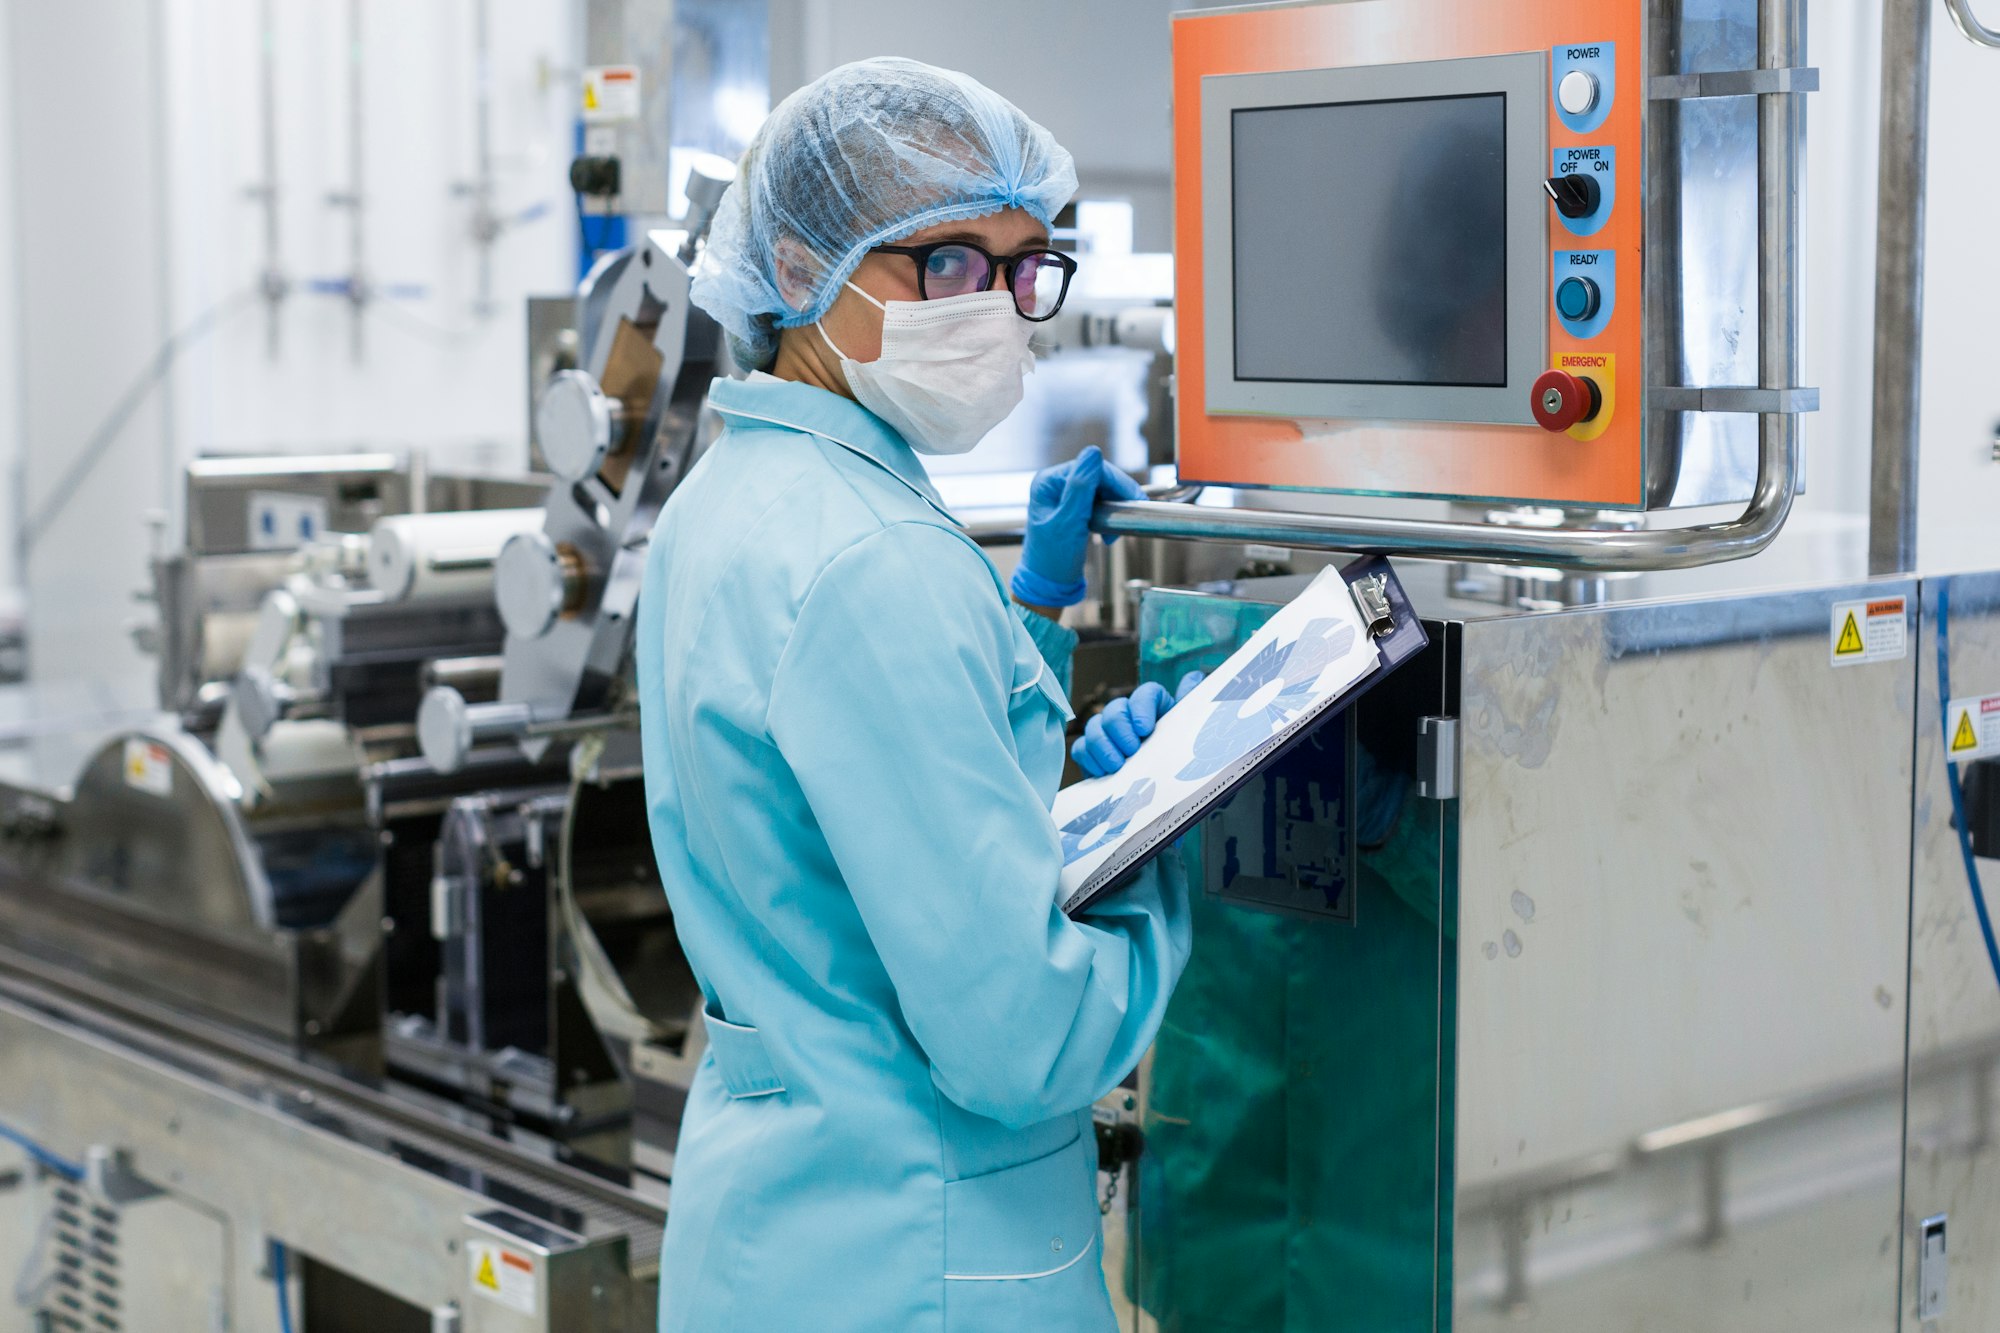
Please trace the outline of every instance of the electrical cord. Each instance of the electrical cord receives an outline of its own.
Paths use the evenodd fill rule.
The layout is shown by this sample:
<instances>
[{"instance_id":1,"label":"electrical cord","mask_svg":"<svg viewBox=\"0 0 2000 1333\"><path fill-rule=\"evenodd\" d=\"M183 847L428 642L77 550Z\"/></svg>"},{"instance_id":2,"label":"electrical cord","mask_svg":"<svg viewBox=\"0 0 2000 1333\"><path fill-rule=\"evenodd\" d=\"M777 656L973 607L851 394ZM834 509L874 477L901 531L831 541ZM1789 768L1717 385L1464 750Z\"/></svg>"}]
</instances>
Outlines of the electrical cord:
<instances>
[{"instance_id":1,"label":"electrical cord","mask_svg":"<svg viewBox=\"0 0 2000 1333\"><path fill-rule=\"evenodd\" d=\"M17 1308L27 1309L37 1305L53 1277L51 1272L35 1282L34 1275L42 1269L56 1220L55 1202L51 1200L14 1282L11 1295ZM36 1164L72 1184L81 1183L85 1177L84 1166L49 1149L9 1126L0 1123L0 1138L17 1146Z\"/></svg>"},{"instance_id":2,"label":"electrical cord","mask_svg":"<svg viewBox=\"0 0 2000 1333\"><path fill-rule=\"evenodd\" d=\"M23 552L29 552L71 502L154 388L166 375L181 352L204 337L259 296L255 288L247 288L210 307L160 344L139 377L127 388L81 449L34 514L27 519L20 541Z\"/></svg>"},{"instance_id":3,"label":"electrical cord","mask_svg":"<svg viewBox=\"0 0 2000 1333\"><path fill-rule=\"evenodd\" d=\"M85 1178L86 1171L84 1165L64 1157L50 1150L8 1126L0 1123L0 1138L10 1142L22 1149L37 1164L72 1183L81 1183Z\"/></svg>"},{"instance_id":4,"label":"electrical cord","mask_svg":"<svg viewBox=\"0 0 2000 1333\"><path fill-rule=\"evenodd\" d=\"M293 1333L293 1324L289 1299L288 1280L288 1258L286 1245L273 1238L269 1243L272 1280L277 1293L279 1327L282 1333Z\"/></svg>"},{"instance_id":5,"label":"electrical cord","mask_svg":"<svg viewBox=\"0 0 2000 1333\"><path fill-rule=\"evenodd\" d=\"M573 851L576 811L582 787L601 756L606 742L602 733L591 733L578 742L571 756L572 773L559 834L556 881L560 914L579 964L579 990L589 999L597 1000L591 1014L601 1022L614 1021L624 1030L613 1034L635 1041L660 1039L664 1035L656 1022L641 1011L581 911L575 895L573 876Z\"/></svg>"},{"instance_id":6,"label":"electrical cord","mask_svg":"<svg viewBox=\"0 0 2000 1333\"><path fill-rule=\"evenodd\" d=\"M2000 984L2000 948L1986 900L1967 821L1963 789L1957 764L1946 758L1946 772L1956 831L1976 915L1996 984ZM1951 696L1949 659L1950 579L1941 579L1938 583L1937 619L1937 677L1945 745L1950 741L1950 707Z\"/></svg>"}]
</instances>

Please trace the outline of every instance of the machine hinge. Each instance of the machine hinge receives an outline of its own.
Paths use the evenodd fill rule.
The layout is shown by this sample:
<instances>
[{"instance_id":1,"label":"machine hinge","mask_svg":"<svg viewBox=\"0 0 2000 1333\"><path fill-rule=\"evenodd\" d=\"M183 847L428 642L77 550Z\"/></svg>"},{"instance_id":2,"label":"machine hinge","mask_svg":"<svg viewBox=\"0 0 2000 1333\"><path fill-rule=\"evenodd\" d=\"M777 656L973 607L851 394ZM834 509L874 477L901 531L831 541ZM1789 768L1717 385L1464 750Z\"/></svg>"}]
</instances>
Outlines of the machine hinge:
<instances>
[{"instance_id":1,"label":"machine hinge","mask_svg":"<svg viewBox=\"0 0 2000 1333\"><path fill-rule=\"evenodd\" d=\"M1416 766L1418 794L1425 798L1443 801L1457 798L1459 784L1459 719L1448 717L1428 716L1420 719Z\"/></svg>"},{"instance_id":2,"label":"machine hinge","mask_svg":"<svg viewBox=\"0 0 2000 1333\"><path fill-rule=\"evenodd\" d=\"M1738 96L1804 94L1818 91L1820 71L1813 66L1658 75L1652 78L1649 85L1649 99L1663 101Z\"/></svg>"},{"instance_id":3,"label":"machine hinge","mask_svg":"<svg viewBox=\"0 0 2000 1333\"><path fill-rule=\"evenodd\" d=\"M1946 1309L1947 1278L1948 1274L1946 1232L1947 1215L1942 1213L1925 1219L1920 1224L1920 1245L1917 1300L1917 1316L1920 1321L1929 1321L1942 1317Z\"/></svg>"}]
</instances>

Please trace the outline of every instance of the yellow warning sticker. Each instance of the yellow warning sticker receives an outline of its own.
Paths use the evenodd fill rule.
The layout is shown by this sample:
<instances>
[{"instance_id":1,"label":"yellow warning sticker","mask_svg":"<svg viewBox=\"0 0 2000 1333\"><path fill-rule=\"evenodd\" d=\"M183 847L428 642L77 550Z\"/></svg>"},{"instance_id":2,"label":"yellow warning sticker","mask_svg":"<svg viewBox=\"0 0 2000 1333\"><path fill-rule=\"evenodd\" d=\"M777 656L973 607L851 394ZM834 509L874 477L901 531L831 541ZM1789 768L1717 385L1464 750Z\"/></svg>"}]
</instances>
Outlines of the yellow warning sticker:
<instances>
[{"instance_id":1,"label":"yellow warning sticker","mask_svg":"<svg viewBox=\"0 0 2000 1333\"><path fill-rule=\"evenodd\" d=\"M1831 608L1830 629L1830 661L1835 667L1904 659L1908 652L1907 599L1899 595L1860 601L1835 603Z\"/></svg>"},{"instance_id":2,"label":"yellow warning sticker","mask_svg":"<svg viewBox=\"0 0 2000 1333\"><path fill-rule=\"evenodd\" d=\"M1947 759L1952 762L1965 762L2000 753L2000 694L1953 699L1946 708L1944 739Z\"/></svg>"},{"instance_id":3,"label":"yellow warning sticker","mask_svg":"<svg viewBox=\"0 0 2000 1333\"><path fill-rule=\"evenodd\" d=\"M527 1315L539 1315L539 1274L536 1258L492 1241L473 1239L466 1244L469 1268L469 1285L473 1293Z\"/></svg>"},{"instance_id":4,"label":"yellow warning sticker","mask_svg":"<svg viewBox=\"0 0 2000 1333\"><path fill-rule=\"evenodd\" d=\"M641 113L641 79L637 66L598 66L584 69L582 83L582 118L587 125L606 124L637 120Z\"/></svg>"}]
</instances>

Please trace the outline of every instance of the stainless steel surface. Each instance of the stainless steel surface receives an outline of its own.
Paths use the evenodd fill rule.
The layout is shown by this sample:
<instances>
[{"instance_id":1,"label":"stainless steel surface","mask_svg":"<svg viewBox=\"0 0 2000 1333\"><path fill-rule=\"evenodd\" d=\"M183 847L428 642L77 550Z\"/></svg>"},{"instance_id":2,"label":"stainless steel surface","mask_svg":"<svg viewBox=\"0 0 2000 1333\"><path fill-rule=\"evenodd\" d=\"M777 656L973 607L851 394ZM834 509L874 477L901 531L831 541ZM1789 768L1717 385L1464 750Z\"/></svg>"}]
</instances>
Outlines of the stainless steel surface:
<instances>
[{"instance_id":1,"label":"stainless steel surface","mask_svg":"<svg viewBox=\"0 0 2000 1333\"><path fill-rule=\"evenodd\" d=\"M1416 768L1416 788L1418 795L1431 800L1453 800L1459 796L1460 740L1460 720L1452 717L1424 717L1418 721L1418 744Z\"/></svg>"},{"instance_id":2,"label":"stainless steel surface","mask_svg":"<svg viewBox=\"0 0 2000 1333\"><path fill-rule=\"evenodd\" d=\"M593 377L583 370L571 369L557 372L542 391L535 413L535 434L551 472L566 482L576 483L596 474L624 426L622 406L607 398Z\"/></svg>"},{"instance_id":3,"label":"stainless steel surface","mask_svg":"<svg viewBox=\"0 0 2000 1333\"><path fill-rule=\"evenodd\" d=\"M1614 533L1537 530L1423 520L1321 515L1271 510L1148 502L1101 503L1093 513L1092 528L1104 534L1263 544L1304 549L1365 552L1444 559L1469 559L1605 571L1678 569L1749 557L1766 548L1781 529L1793 502L1794 429L1770 432L1751 504L1738 519L1684 528L1657 528Z\"/></svg>"},{"instance_id":4,"label":"stainless steel surface","mask_svg":"<svg viewBox=\"0 0 2000 1333\"><path fill-rule=\"evenodd\" d=\"M263 1274L267 1237L328 1264L419 1310L458 1307L470 1333L539 1329L638 1330L651 1327L656 1297L656 1252L663 1212L658 1204L303 1064L154 1015L96 1007L8 970L0 1008L0 1119L58 1151L81 1159L94 1145L122 1153L137 1177L220 1223L228 1248L211 1271L221 1278L212 1317L227 1328L268 1327L276 1302ZM565 1274L546 1271L541 1290L570 1292L525 1320L473 1290L464 1239L472 1218L499 1224L519 1239L545 1235L544 1251L564 1255ZM127 1252L124 1266L143 1274L152 1256Z\"/></svg>"},{"instance_id":5,"label":"stainless steel surface","mask_svg":"<svg viewBox=\"0 0 2000 1333\"><path fill-rule=\"evenodd\" d=\"M1947 11L1954 24L1965 37L1976 44L1991 48L2000 48L2000 31L1986 27L1975 14L1971 0L1944 0Z\"/></svg>"},{"instance_id":6,"label":"stainless steel surface","mask_svg":"<svg viewBox=\"0 0 2000 1333\"><path fill-rule=\"evenodd\" d=\"M107 742L80 772L63 818L64 835L54 868L65 878L97 884L158 915L222 929L268 929L276 923L272 888L237 806L242 792L235 778L198 742L182 733L163 730L120 735Z\"/></svg>"},{"instance_id":7,"label":"stainless steel surface","mask_svg":"<svg viewBox=\"0 0 2000 1333\"><path fill-rule=\"evenodd\" d=\"M692 264L710 228L721 198L736 176L736 163L730 159L704 153L695 156L690 164L684 191L687 201L687 212L683 226L685 237L677 254L683 264Z\"/></svg>"},{"instance_id":8,"label":"stainless steel surface","mask_svg":"<svg viewBox=\"0 0 2000 1333\"><path fill-rule=\"evenodd\" d=\"M591 66L630 65L638 68L640 104L636 119L591 128L601 136L589 151L614 154L621 162L621 191L617 210L631 217L667 217L672 213L668 145L689 142L674 115L674 58L683 42L676 30L674 0L588 0L580 6L584 63ZM723 53L709 52L712 59Z\"/></svg>"},{"instance_id":9,"label":"stainless steel surface","mask_svg":"<svg viewBox=\"0 0 2000 1333\"><path fill-rule=\"evenodd\" d=\"M1671 117L1674 135L1649 162L1648 192L1657 177L1669 177L1671 219L1678 229L1675 249L1659 267L1646 257L1647 275L1673 287L1678 316L1670 365L1648 370L1649 385L1747 385L1760 383L1758 362L1758 101L1750 96L1648 103L1645 115ZM1670 505L1741 503L1752 491L1760 457L1758 422L1736 415L1670 414L1661 419L1669 434L1646 442L1647 452L1661 455L1657 469L1649 466L1649 480L1666 484ZM1647 56L1649 75L1703 74L1755 70L1759 64L1755 0L1731 0L1718 4L1675 4L1649 22L1649 37L1673 22L1672 40ZM1644 297L1649 306L1658 293L1649 281Z\"/></svg>"},{"instance_id":10,"label":"stainless steel surface","mask_svg":"<svg viewBox=\"0 0 2000 1333\"><path fill-rule=\"evenodd\" d=\"M1818 388L1769 389L1745 386L1713 386L1700 388L1662 385L1648 389L1648 394L1662 410L1724 414L1793 414L1813 412L1819 410L1820 396Z\"/></svg>"},{"instance_id":11,"label":"stainless steel surface","mask_svg":"<svg viewBox=\"0 0 2000 1333\"><path fill-rule=\"evenodd\" d=\"M1916 569L1928 131L1931 0L1884 0L1882 11L1881 102L1878 147L1873 409L1870 481L1870 572L1879 575Z\"/></svg>"},{"instance_id":12,"label":"stainless steel surface","mask_svg":"<svg viewBox=\"0 0 2000 1333\"><path fill-rule=\"evenodd\" d=\"M441 683L425 692L417 720L419 747L426 761L439 773L452 774L465 765L475 745L483 741L518 737L537 719L529 706L505 701L470 706L456 687Z\"/></svg>"},{"instance_id":13,"label":"stainless steel surface","mask_svg":"<svg viewBox=\"0 0 2000 1333\"><path fill-rule=\"evenodd\" d=\"M1648 107L1644 118L1643 229L1643 356L1648 375L1659 384L1684 384L1688 369L1682 349L1684 300L1681 115L1679 103L1663 102ZM1648 505L1668 504L1681 480L1685 424L1679 414L1662 409L1652 394L1643 398L1645 446L1642 459ZM1684 0L1654 0L1646 12L1645 72L1650 79L1681 72Z\"/></svg>"},{"instance_id":14,"label":"stainless steel surface","mask_svg":"<svg viewBox=\"0 0 2000 1333\"><path fill-rule=\"evenodd\" d=\"M1467 622L1460 641L1463 756L1457 818L1456 1152L1455 1329L1504 1329L1520 1314L1547 1330L1881 1328L1894 1320L1903 1048L1912 661L1833 670L1826 642L1831 604L1848 597L1916 595L1910 583ZM1775 1259L1812 1246L1813 1267Z\"/></svg>"},{"instance_id":15,"label":"stainless steel surface","mask_svg":"<svg viewBox=\"0 0 2000 1333\"><path fill-rule=\"evenodd\" d=\"M1917 1287L1916 1316L1921 1322L1941 1318L1948 1310L1949 1265L1948 1260L1948 1216L1943 1213L1921 1220L1917 1233L1919 1254Z\"/></svg>"},{"instance_id":16,"label":"stainless steel surface","mask_svg":"<svg viewBox=\"0 0 2000 1333\"><path fill-rule=\"evenodd\" d=\"M1947 676L1952 698L2000 693L2000 573L1986 572L1923 581L1923 620L1911 648L1916 677L1909 1023L1908 1135L1903 1228L1904 1329L1918 1333L1917 1299L1924 1289L1922 1219L1948 1213L1950 1258L1946 1314L1935 1333L2000 1328L2000 1193L1994 1184L2000 1163L2000 973L1989 956L1979 917L1978 894L1990 913L2000 906L2000 862L1974 854L1968 866L1954 812L1941 677ZM1996 762L1957 766L1962 785L1976 766L1989 781ZM1940 633L1948 651L1940 672Z\"/></svg>"},{"instance_id":17,"label":"stainless steel surface","mask_svg":"<svg viewBox=\"0 0 2000 1333\"><path fill-rule=\"evenodd\" d=\"M1648 95L1653 100L1678 100L1771 94L1816 92L1820 86L1818 68L1804 68L1719 71L1654 76L1649 82Z\"/></svg>"},{"instance_id":18,"label":"stainless steel surface","mask_svg":"<svg viewBox=\"0 0 2000 1333\"><path fill-rule=\"evenodd\" d=\"M494 592L499 613L511 636L532 639L548 634L571 598L562 554L545 532L537 530L516 534L502 548L495 565Z\"/></svg>"}]
</instances>

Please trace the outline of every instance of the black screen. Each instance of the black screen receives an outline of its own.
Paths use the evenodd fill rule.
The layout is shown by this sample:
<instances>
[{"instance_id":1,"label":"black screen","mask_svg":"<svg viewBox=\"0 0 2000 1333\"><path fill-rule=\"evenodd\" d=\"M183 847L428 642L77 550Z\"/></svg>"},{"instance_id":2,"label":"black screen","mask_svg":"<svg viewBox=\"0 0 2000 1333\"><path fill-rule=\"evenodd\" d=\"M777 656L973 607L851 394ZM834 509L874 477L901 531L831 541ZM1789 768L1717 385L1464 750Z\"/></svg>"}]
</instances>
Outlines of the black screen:
<instances>
[{"instance_id":1,"label":"black screen","mask_svg":"<svg viewBox=\"0 0 2000 1333\"><path fill-rule=\"evenodd\" d=\"M1235 377L1240 380L1500 387L1506 385L1505 95L1496 94L1246 109L1232 112Z\"/></svg>"}]
</instances>

